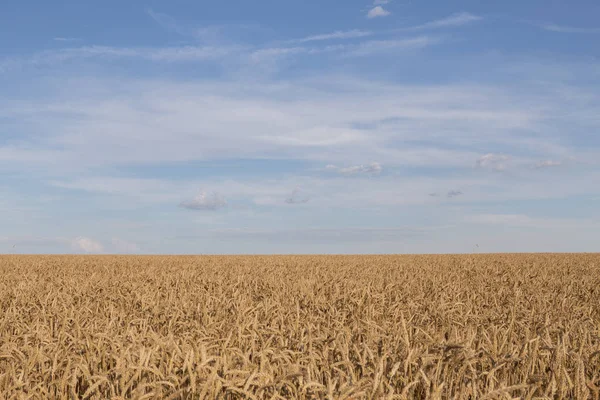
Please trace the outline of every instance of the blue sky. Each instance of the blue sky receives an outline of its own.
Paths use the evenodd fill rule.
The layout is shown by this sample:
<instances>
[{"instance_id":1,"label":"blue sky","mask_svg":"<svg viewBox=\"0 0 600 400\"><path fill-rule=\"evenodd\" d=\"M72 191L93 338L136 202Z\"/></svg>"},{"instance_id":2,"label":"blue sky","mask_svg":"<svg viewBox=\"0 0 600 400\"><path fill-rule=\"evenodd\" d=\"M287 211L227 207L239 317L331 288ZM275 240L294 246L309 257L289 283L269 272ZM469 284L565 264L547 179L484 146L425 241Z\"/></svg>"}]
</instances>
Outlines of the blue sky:
<instances>
[{"instance_id":1,"label":"blue sky","mask_svg":"<svg viewBox=\"0 0 600 400\"><path fill-rule=\"evenodd\" d=\"M600 4L596 1L382 1L149 1L105 2L4 0L0 6L0 252L47 253L417 253L533 251L599 251L600 224Z\"/></svg>"}]
</instances>

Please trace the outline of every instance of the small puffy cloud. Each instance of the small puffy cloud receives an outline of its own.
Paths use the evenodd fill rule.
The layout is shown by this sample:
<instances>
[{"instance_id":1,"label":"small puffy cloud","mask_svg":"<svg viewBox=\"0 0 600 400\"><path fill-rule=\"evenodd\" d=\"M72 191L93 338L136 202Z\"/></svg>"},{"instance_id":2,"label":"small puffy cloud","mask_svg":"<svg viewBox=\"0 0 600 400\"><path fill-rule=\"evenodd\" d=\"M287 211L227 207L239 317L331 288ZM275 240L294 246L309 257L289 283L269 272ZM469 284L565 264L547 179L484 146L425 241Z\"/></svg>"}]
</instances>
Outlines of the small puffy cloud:
<instances>
[{"instance_id":1,"label":"small puffy cloud","mask_svg":"<svg viewBox=\"0 0 600 400\"><path fill-rule=\"evenodd\" d=\"M215 192L208 193L206 192L200 192L197 196L190 200L184 201L180 203L180 207L192 210L209 210L213 211L223 207L227 204L223 196Z\"/></svg>"},{"instance_id":2,"label":"small puffy cloud","mask_svg":"<svg viewBox=\"0 0 600 400\"><path fill-rule=\"evenodd\" d=\"M116 252L121 253L138 253L141 251L140 250L137 244L120 239L116 238L112 238L112 246Z\"/></svg>"},{"instance_id":3,"label":"small puffy cloud","mask_svg":"<svg viewBox=\"0 0 600 400\"><path fill-rule=\"evenodd\" d=\"M351 50L347 52L346 56L358 57L371 56L375 54L388 53L391 51L397 51L411 49L418 49L427 47L441 43L442 39L440 38L425 36L418 36L409 38L385 40L371 40L363 42L356 46Z\"/></svg>"},{"instance_id":4,"label":"small puffy cloud","mask_svg":"<svg viewBox=\"0 0 600 400\"><path fill-rule=\"evenodd\" d=\"M534 167L534 168L539 169L554 167L561 166L563 162L559 161L549 160L545 160L537 163Z\"/></svg>"},{"instance_id":5,"label":"small puffy cloud","mask_svg":"<svg viewBox=\"0 0 600 400\"><path fill-rule=\"evenodd\" d=\"M103 245L99 242L89 238L85 237L78 237L72 241L72 246L78 251L82 251L88 253L103 253L104 249Z\"/></svg>"},{"instance_id":6,"label":"small puffy cloud","mask_svg":"<svg viewBox=\"0 0 600 400\"><path fill-rule=\"evenodd\" d=\"M380 163L374 162L368 165L360 165L341 168L334 165L327 165L325 170L334 171L340 174L350 176L364 174L375 175L379 175L383 169Z\"/></svg>"},{"instance_id":7,"label":"small puffy cloud","mask_svg":"<svg viewBox=\"0 0 600 400\"><path fill-rule=\"evenodd\" d=\"M389 3L391 1L389 0L374 0L373 5L377 6L378 5L384 5Z\"/></svg>"},{"instance_id":8,"label":"small puffy cloud","mask_svg":"<svg viewBox=\"0 0 600 400\"><path fill-rule=\"evenodd\" d=\"M371 9L367 14L367 18L371 19L379 17L385 17L391 14L389 11L385 10L382 6L378 5Z\"/></svg>"},{"instance_id":9,"label":"small puffy cloud","mask_svg":"<svg viewBox=\"0 0 600 400\"><path fill-rule=\"evenodd\" d=\"M463 192L455 190L452 190L448 192L447 195L448 198L451 198L463 195Z\"/></svg>"},{"instance_id":10,"label":"small puffy cloud","mask_svg":"<svg viewBox=\"0 0 600 400\"><path fill-rule=\"evenodd\" d=\"M299 204L308 203L308 202L310 198L302 193L302 192L299 188L295 188L292 192L291 195L284 201L288 204Z\"/></svg>"},{"instance_id":11,"label":"small puffy cloud","mask_svg":"<svg viewBox=\"0 0 600 400\"><path fill-rule=\"evenodd\" d=\"M480 157L476 162L476 165L478 168L489 169L497 171L501 171L506 169L506 164L510 158L505 155L489 153Z\"/></svg>"}]
</instances>

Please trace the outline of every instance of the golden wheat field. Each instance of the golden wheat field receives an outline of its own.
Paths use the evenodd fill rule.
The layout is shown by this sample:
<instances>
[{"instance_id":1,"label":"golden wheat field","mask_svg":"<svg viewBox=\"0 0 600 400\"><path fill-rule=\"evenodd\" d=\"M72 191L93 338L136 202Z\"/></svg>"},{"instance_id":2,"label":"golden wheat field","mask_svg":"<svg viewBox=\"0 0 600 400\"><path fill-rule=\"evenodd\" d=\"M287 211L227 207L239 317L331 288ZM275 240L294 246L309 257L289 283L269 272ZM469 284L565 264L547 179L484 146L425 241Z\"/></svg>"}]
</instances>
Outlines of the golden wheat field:
<instances>
[{"instance_id":1,"label":"golden wheat field","mask_svg":"<svg viewBox=\"0 0 600 400\"><path fill-rule=\"evenodd\" d=\"M600 254L529 255L341 256L0 256L0 399L470 399L589 399L600 398Z\"/></svg>"}]
</instances>

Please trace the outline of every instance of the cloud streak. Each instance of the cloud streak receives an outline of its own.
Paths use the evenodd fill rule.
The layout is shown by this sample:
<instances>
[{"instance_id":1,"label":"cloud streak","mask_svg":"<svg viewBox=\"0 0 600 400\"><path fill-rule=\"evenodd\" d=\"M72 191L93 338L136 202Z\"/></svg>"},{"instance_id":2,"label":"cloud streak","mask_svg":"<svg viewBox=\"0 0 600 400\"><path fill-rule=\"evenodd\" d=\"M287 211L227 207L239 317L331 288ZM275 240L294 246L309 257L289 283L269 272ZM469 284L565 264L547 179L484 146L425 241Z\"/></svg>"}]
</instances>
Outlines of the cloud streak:
<instances>
[{"instance_id":1,"label":"cloud streak","mask_svg":"<svg viewBox=\"0 0 600 400\"><path fill-rule=\"evenodd\" d=\"M341 40L350 39L361 38L373 35L373 32L369 31L354 29L356 30L340 31L335 31L330 33L314 35L299 39L291 40L290 43L303 43L323 41L336 40Z\"/></svg>"},{"instance_id":2,"label":"cloud streak","mask_svg":"<svg viewBox=\"0 0 600 400\"><path fill-rule=\"evenodd\" d=\"M548 23L546 24L538 24L538 26L547 31L559 33L582 34L600 34L600 28L593 28L575 27Z\"/></svg>"},{"instance_id":3,"label":"cloud streak","mask_svg":"<svg viewBox=\"0 0 600 400\"><path fill-rule=\"evenodd\" d=\"M428 22L423 24L405 28L401 28L396 31L415 31L430 30L457 27L468 25L483 20L483 17L466 12L459 12L461 13L456 13L444 18Z\"/></svg>"},{"instance_id":4,"label":"cloud streak","mask_svg":"<svg viewBox=\"0 0 600 400\"><path fill-rule=\"evenodd\" d=\"M68 62L93 60L101 64L113 60L149 61L157 63L216 63L228 61L234 64L269 64L275 60L296 55L315 56L330 54L359 57L394 50L422 48L442 42L440 38L421 36L396 39L374 40L364 40L349 44L304 46L304 44L335 40L362 39L375 35L371 31L352 30L350 31L339 31L328 34L316 35L286 42L297 45L275 47L232 44L170 46L160 47L122 47L94 45L47 50L27 56L8 57L0 60L0 73L20 70L26 67L55 67Z\"/></svg>"},{"instance_id":5,"label":"cloud streak","mask_svg":"<svg viewBox=\"0 0 600 400\"><path fill-rule=\"evenodd\" d=\"M442 39L438 37L422 36L400 39L378 40L372 40L363 42L347 50L346 56L362 57L380 53L386 53L393 51L416 49L424 48L438 44L442 42Z\"/></svg>"},{"instance_id":6,"label":"cloud streak","mask_svg":"<svg viewBox=\"0 0 600 400\"><path fill-rule=\"evenodd\" d=\"M53 40L59 42L74 42L81 41L81 39L80 38L70 37L54 37Z\"/></svg>"},{"instance_id":7,"label":"cloud streak","mask_svg":"<svg viewBox=\"0 0 600 400\"><path fill-rule=\"evenodd\" d=\"M112 59L134 60L138 59L155 62L169 63L186 62L201 62L217 61L241 51L240 46L183 46L161 47L117 47L92 45L90 46L72 47L45 51L25 57L16 57L0 59L0 72L6 72L19 69L25 66L33 66L38 67L59 65L69 61L86 60L95 60L102 62Z\"/></svg>"}]
</instances>

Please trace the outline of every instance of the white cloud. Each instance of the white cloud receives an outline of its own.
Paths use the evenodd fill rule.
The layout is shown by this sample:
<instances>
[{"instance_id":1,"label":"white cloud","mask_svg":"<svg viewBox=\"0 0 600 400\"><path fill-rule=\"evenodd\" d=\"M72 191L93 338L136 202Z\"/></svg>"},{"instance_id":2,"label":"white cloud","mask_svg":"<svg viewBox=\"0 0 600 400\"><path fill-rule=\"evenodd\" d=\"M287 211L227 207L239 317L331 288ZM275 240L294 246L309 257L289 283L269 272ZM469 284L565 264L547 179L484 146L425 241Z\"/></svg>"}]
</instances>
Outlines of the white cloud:
<instances>
[{"instance_id":1,"label":"white cloud","mask_svg":"<svg viewBox=\"0 0 600 400\"><path fill-rule=\"evenodd\" d=\"M4 168L17 170L35 166L37 171L61 169L61 172L111 166L194 161L264 158L273 159L292 158L305 161L351 166L356 159L372 159L388 166L410 165L422 166L466 167L482 153L477 144L485 143L485 148L501 147L506 149L538 152L554 142L559 133L551 122L578 107L570 98L528 96L519 91L474 85L408 85L332 77L320 79L257 84L221 81L217 82L174 82L109 79L81 81L71 78L60 88L55 84L46 96L19 103L0 100L0 117L29 122L31 138L25 135L14 145L0 146L0 162ZM94 176L79 182L61 178L56 185L85 187L102 192L103 181ZM545 131L540 137L524 142L519 130ZM564 157L565 147L554 146L543 157ZM483 167L501 161L487 156L478 161ZM594 116L575 121L593 126ZM412 145L416 131L425 145ZM526 105L534 102L544 109L543 113ZM123 180L119 187L128 186L129 182ZM166 187L163 196L173 193ZM43 135L44 141L34 140ZM142 195L145 187L138 187Z\"/></svg>"},{"instance_id":2,"label":"white cloud","mask_svg":"<svg viewBox=\"0 0 600 400\"><path fill-rule=\"evenodd\" d=\"M484 156L479 162L481 168L500 169L511 166L515 176L530 173L538 160L568 159L572 150L557 140L563 134L557 123L565 124L573 111L585 109L573 86L566 96L547 87L541 92L525 84L502 86L467 84L406 84L327 75L321 78L291 78L275 82L266 80L256 84L231 80L174 82L162 80L79 79L72 77L48 89L41 80L35 82L44 96L13 102L4 94L0 95L0 117L26 122L32 136L21 136L16 144L0 148L0 169L19 171L30 167L36 176L52 176L45 181L70 190L80 189L103 196L91 195L104 207L135 209L155 202L170 206L195 196L189 188L205 187L221 193L233 204L259 204L268 207L286 207L288 181L271 183L263 180L221 183L216 179L187 182L139 180L97 175L109 174L123 166L199 163L237 159L285 160L293 159L315 168L330 163L345 169L356 165L356 160L378 160L390 173L377 179L368 179L360 173L354 175L352 187L348 188L348 180L331 175L326 178L343 182L297 181L312 196L307 208L336 206L392 206L427 203L426 193L438 191L442 200L447 194L444 188L460 188L469 194L469 201L500 201L507 198L541 198L595 190L580 179L574 182L563 182L555 193L538 185L530 187L515 177L513 182L495 182L494 191L483 191L472 186L489 184L480 174L476 182L424 182L413 189L390 178L404 167L425 167L431 171L459 169L466 171L481 154L501 149L509 154L528 154L526 158L500 159ZM579 123L589 127L597 126L597 119L590 111L589 116L572 120L575 134ZM589 112L598 95L587 94L585 99ZM522 132L540 132L524 139ZM197 216L213 218L215 212ZM420 143L414 144L416 132Z\"/></svg>"},{"instance_id":3,"label":"white cloud","mask_svg":"<svg viewBox=\"0 0 600 400\"><path fill-rule=\"evenodd\" d=\"M600 28L585 28L568 26L553 24L540 24L539 26L543 29L547 31L561 33L589 34L600 33Z\"/></svg>"},{"instance_id":4,"label":"white cloud","mask_svg":"<svg viewBox=\"0 0 600 400\"><path fill-rule=\"evenodd\" d=\"M385 10L382 6L379 5L374 7L367 13L367 18L371 19L374 18L381 17L385 17L391 14L389 11Z\"/></svg>"},{"instance_id":5,"label":"white cloud","mask_svg":"<svg viewBox=\"0 0 600 400\"><path fill-rule=\"evenodd\" d=\"M497 171L502 171L506 169L507 163L510 159L507 155L499 154L494 154L490 153L479 157L476 162L476 166L480 168L489 169Z\"/></svg>"},{"instance_id":6,"label":"white cloud","mask_svg":"<svg viewBox=\"0 0 600 400\"><path fill-rule=\"evenodd\" d=\"M219 194L215 192L208 193L206 192L201 192L195 197L191 200L181 202L179 206L192 210L210 210L214 211L223 207L227 204L224 197Z\"/></svg>"},{"instance_id":7,"label":"white cloud","mask_svg":"<svg viewBox=\"0 0 600 400\"><path fill-rule=\"evenodd\" d=\"M74 42L82 40L80 38L68 37L54 37L53 40L59 42Z\"/></svg>"},{"instance_id":8,"label":"white cloud","mask_svg":"<svg viewBox=\"0 0 600 400\"><path fill-rule=\"evenodd\" d=\"M289 42L293 43L302 43L318 41L337 40L349 39L360 38L370 36L374 33L368 31L360 30L356 30L340 31L335 31L330 33L324 34L313 35L300 39L296 39Z\"/></svg>"},{"instance_id":9,"label":"white cloud","mask_svg":"<svg viewBox=\"0 0 600 400\"><path fill-rule=\"evenodd\" d=\"M437 44L441 42L441 38L422 36L404 39L380 40L372 40L363 42L351 48L348 48L347 56L368 56L380 53L388 53L393 50L414 49L423 48Z\"/></svg>"},{"instance_id":10,"label":"white cloud","mask_svg":"<svg viewBox=\"0 0 600 400\"><path fill-rule=\"evenodd\" d=\"M308 127L308 128L296 130L286 135L261 135L256 138L266 143L271 143L277 146L291 146L300 148L302 147L325 148L338 145L339 146L363 143L369 140L364 133L357 129L344 128L340 127L332 127L328 129L323 127Z\"/></svg>"},{"instance_id":11,"label":"white cloud","mask_svg":"<svg viewBox=\"0 0 600 400\"><path fill-rule=\"evenodd\" d=\"M67 248L83 224L99 229L88 236L116 231L96 216L111 210L132 221L152 215L148 229L127 235L144 244L152 235L156 244L168 223L173 231L184 230L195 220L228 226L266 227L260 222L246 223L258 215L291 224L306 222L308 214L325 224L353 214L352 223L384 221L384 215L407 213L423 221L432 208L444 218L443 207L431 207L431 203L453 204L450 188L467 192L470 206L516 199L539 200L600 192L588 182L599 181L596 132L599 98L594 82L598 66L551 64L552 70L568 79L547 79L548 69L540 63L524 72L499 55L493 66L481 55L453 61L446 81L430 81L429 70L418 71L421 62L440 62L435 52L424 52L413 58L412 52L399 53L395 49L423 48L442 41L428 36L398 39L380 31L342 44L323 41L362 37L364 31L341 31L304 38L309 45L274 48L251 46L202 47L83 47L30 57L40 73L15 72L16 79L31 78L23 91L10 84L0 95L0 119L9 123L9 139L0 145L0 170L14 175L16 183L23 175L31 189L13 188L29 193L48 190L62 198L36 211L42 218L22 217L12 212L15 206L30 206L39 200L12 201L2 198L6 211L0 224L24 235L33 226L44 225L49 238L57 225L70 239L56 247ZM194 187L210 188L231 202L226 213L184 213L173 207L183 199L201 209L211 209L206 200L194 201ZM278 66L274 75L254 75L255 64L240 73L239 63L247 66L252 53L258 63L283 57L290 64L303 57L323 57L314 63L297 63L289 72ZM72 223L67 234L55 215L78 215L78 201L99 212ZM536 173L533 169L540 160L566 160L579 160L554 174ZM193 61L202 75L165 73L166 62ZM143 78L110 73L124 62L145 62ZM466 17L435 21L417 29L459 26L475 19ZM369 165L359 166L356 160L378 160L387 171L376 179L369 178ZM390 74L389 61L398 66L413 65L423 79L414 80L412 74ZM204 58L187 52L213 48L229 50L223 57ZM480 168L501 169L510 167L510 174L479 174L470 169L479 157ZM290 182L301 185L306 194L291 194ZM234 221L243 206L250 217L242 222ZM342 56L383 56L360 60L337 59ZM316 173L327 162L334 174ZM105 253L121 246L107 241ZM55 69L42 63L67 61ZM205 61L217 61L204 75ZM259 159L262 167L244 168ZM426 193L439 192L437 199L429 199ZM208 177L197 169L218 173ZM237 165L233 168L221 167L225 162ZM161 176L161 179L127 178ZM289 206L306 200L306 206ZM340 210L343 214L329 214L329 210ZM350 182L342 173L354 176ZM12 185L10 179L0 191ZM552 166L541 161L540 168Z\"/></svg>"},{"instance_id":12,"label":"white cloud","mask_svg":"<svg viewBox=\"0 0 600 400\"><path fill-rule=\"evenodd\" d=\"M88 253L101 253L105 250L101 242L85 237L77 237L72 242L72 246L78 251L82 251Z\"/></svg>"},{"instance_id":13,"label":"white cloud","mask_svg":"<svg viewBox=\"0 0 600 400\"><path fill-rule=\"evenodd\" d=\"M327 165L326 168L327 170L331 170L343 175L357 175L361 174L374 175L379 175L382 171L382 167L380 163L374 162L367 165L361 165L346 167L338 167L334 165Z\"/></svg>"},{"instance_id":14,"label":"white cloud","mask_svg":"<svg viewBox=\"0 0 600 400\"><path fill-rule=\"evenodd\" d=\"M171 62L201 62L217 61L233 54L238 54L242 51L240 46L193 46L149 47L117 47L92 45L88 46L74 47L51 50L40 52L27 57L16 57L0 59L0 72L20 69L24 66L55 66L73 60L85 60L94 59L100 63L111 59L140 59L149 61L170 63Z\"/></svg>"},{"instance_id":15,"label":"white cloud","mask_svg":"<svg viewBox=\"0 0 600 400\"><path fill-rule=\"evenodd\" d=\"M390 0L374 0L373 3L373 5L384 5L390 3Z\"/></svg>"},{"instance_id":16,"label":"white cloud","mask_svg":"<svg viewBox=\"0 0 600 400\"><path fill-rule=\"evenodd\" d=\"M460 13L456 13L444 18L438 20L432 21L419 25L411 27L405 28L401 28L400 31L412 31L434 29L439 29L443 28L463 26L469 24L482 20L483 18L479 16L466 12L462 12Z\"/></svg>"},{"instance_id":17,"label":"white cloud","mask_svg":"<svg viewBox=\"0 0 600 400\"><path fill-rule=\"evenodd\" d=\"M555 167L563 165L563 162L561 161L549 160L545 160L537 163L535 166L536 169L540 169L552 167Z\"/></svg>"}]
</instances>

